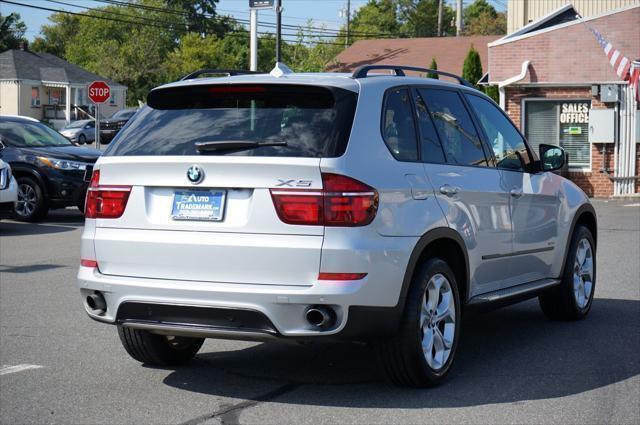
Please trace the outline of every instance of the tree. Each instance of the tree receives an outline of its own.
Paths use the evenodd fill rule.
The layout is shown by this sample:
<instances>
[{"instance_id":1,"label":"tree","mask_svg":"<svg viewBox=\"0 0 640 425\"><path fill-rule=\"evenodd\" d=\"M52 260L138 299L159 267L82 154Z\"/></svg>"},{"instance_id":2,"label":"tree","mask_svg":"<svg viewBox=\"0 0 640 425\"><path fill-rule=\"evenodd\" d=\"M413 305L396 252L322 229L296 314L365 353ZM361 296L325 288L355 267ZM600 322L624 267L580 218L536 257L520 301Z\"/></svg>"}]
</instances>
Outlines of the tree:
<instances>
[{"instance_id":1,"label":"tree","mask_svg":"<svg viewBox=\"0 0 640 425\"><path fill-rule=\"evenodd\" d=\"M438 8L439 0L398 0L399 10L399 18L402 23L401 30L410 37L433 37L437 36ZM443 10L443 31L444 35L454 35L456 29L446 24L454 19L455 13L453 9L445 4Z\"/></svg>"},{"instance_id":2,"label":"tree","mask_svg":"<svg viewBox=\"0 0 640 425\"><path fill-rule=\"evenodd\" d=\"M435 57L433 57L430 65L429 68L433 70L437 70L438 69L437 64ZM439 75L436 73L428 73L426 78L439 79Z\"/></svg>"},{"instance_id":3,"label":"tree","mask_svg":"<svg viewBox=\"0 0 640 425\"><path fill-rule=\"evenodd\" d=\"M20 13L12 13L11 14L4 16L0 14L0 52L10 49L15 49L19 47L22 42L26 42L24 35L27 29L25 24L21 19Z\"/></svg>"},{"instance_id":4,"label":"tree","mask_svg":"<svg viewBox=\"0 0 640 425\"><path fill-rule=\"evenodd\" d=\"M354 35L351 36L351 40L355 40L372 37L361 34L376 34L381 33L388 34L392 36L398 36L400 28L397 15L396 5L393 0L369 0L368 3L357 10L351 22L350 30Z\"/></svg>"},{"instance_id":5,"label":"tree","mask_svg":"<svg viewBox=\"0 0 640 425\"><path fill-rule=\"evenodd\" d=\"M42 26L40 32L41 36L36 37L31 46L32 50L40 52L46 52L62 58L66 58L66 50L67 44L73 40L79 31L80 23L80 17L63 13L55 13L47 17L51 24Z\"/></svg>"},{"instance_id":6,"label":"tree","mask_svg":"<svg viewBox=\"0 0 640 425\"><path fill-rule=\"evenodd\" d=\"M497 35L506 34L506 14L497 12L494 7L485 0L476 0L464 9L464 21L465 25L464 32L465 35Z\"/></svg>"},{"instance_id":7,"label":"tree","mask_svg":"<svg viewBox=\"0 0 640 425\"><path fill-rule=\"evenodd\" d=\"M493 85L489 85L484 87L484 91L486 95L492 98L495 102L499 102L499 91L497 86Z\"/></svg>"},{"instance_id":8,"label":"tree","mask_svg":"<svg viewBox=\"0 0 640 425\"><path fill-rule=\"evenodd\" d=\"M462 77L480 89L480 86L477 85L477 82L482 78L483 74L481 60L480 56L476 49L471 45L470 49L465 59L463 64Z\"/></svg>"},{"instance_id":9,"label":"tree","mask_svg":"<svg viewBox=\"0 0 640 425\"><path fill-rule=\"evenodd\" d=\"M216 5L219 0L164 0L165 5L169 9L181 11L186 19L186 32L197 32L204 35L214 35L221 37L232 28L232 22L227 18L218 18L216 15Z\"/></svg>"}]
</instances>

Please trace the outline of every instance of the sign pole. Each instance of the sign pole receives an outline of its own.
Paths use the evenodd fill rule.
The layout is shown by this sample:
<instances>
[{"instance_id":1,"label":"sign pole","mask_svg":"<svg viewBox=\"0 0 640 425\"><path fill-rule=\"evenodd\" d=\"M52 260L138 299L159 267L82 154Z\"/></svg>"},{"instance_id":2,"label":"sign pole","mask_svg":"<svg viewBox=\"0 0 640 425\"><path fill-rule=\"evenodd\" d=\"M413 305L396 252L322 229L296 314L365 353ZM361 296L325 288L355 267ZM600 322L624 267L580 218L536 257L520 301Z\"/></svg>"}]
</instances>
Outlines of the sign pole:
<instances>
[{"instance_id":1,"label":"sign pole","mask_svg":"<svg viewBox=\"0 0 640 425\"><path fill-rule=\"evenodd\" d=\"M95 135L96 149L100 150L100 113L99 108L100 104L96 102L95 107L96 105L95 114Z\"/></svg>"},{"instance_id":2,"label":"sign pole","mask_svg":"<svg viewBox=\"0 0 640 425\"><path fill-rule=\"evenodd\" d=\"M258 49L258 33L257 29L258 21L258 10L252 7L250 10L250 71L257 71L257 67L258 57L257 53Z\"/></svg>"}]
</instances>

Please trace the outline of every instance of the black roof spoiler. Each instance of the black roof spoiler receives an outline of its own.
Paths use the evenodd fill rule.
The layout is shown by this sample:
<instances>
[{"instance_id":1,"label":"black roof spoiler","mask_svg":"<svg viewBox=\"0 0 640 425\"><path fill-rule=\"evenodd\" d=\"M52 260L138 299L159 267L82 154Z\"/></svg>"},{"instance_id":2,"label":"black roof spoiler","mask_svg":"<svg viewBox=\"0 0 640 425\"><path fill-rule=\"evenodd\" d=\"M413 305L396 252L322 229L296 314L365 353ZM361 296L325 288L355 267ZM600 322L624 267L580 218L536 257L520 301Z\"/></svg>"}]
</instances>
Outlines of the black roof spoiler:
<instances>
[{"instance_id":1,"label":"black roof spoiler","mask_svg":"<svg viewBox=\"0 0 640 425\"><path fill-rule=\"evenodd\" d=\"M368 75L369 71L376 70L392 70L396 76L406 76L405 71L410 71L435 74L452 78L458 81L461 85L473 88L475 88L473 85L463 78L454 74L442 71L424 68L400 65L364 65L355 69L352 75L353 79L366 78Z\"/></svg>"},{"instance_id":2,"label":"black roof spoiler","mask_svg":"<svg viewBox=\"0 0 640 425\"><path fill-rule=\"evenodd\" d=\"M264 74L263 72L243 70L223 69L210 69L201 69L188 74L180 79L180 81L192 79L196 78L200 76L209 74L213 75L232 76L254 74Z\"/></svg>"}]
</instances>

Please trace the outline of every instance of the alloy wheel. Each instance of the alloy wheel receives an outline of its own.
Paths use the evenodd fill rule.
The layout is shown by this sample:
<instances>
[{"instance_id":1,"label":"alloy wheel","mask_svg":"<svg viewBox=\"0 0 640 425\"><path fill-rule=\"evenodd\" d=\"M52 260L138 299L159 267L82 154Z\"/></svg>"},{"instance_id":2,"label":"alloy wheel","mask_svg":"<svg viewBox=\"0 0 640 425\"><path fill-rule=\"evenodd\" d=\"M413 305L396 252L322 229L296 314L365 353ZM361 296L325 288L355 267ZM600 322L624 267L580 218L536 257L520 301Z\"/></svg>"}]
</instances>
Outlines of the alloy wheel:
<instances>
[{"instance_id":1,"label":"alloy wheel","mask_svg":"<svg viewBox=\"0 0 640 425\"><path fill-rule=\"evenodd\" d=\"M444 367L451 354L454 342L456 321L456 309L454 297L450 283L443 274L438 273L431 277L428 283L423 297L420 318L420 323L423 355L428 365L434 370L438 370Z\"/></svg>"},{"instance_id":2,"label":"alloy wheel","mask_svg":"<svg viewBox=\"0 0 640 425\"><path fill-rule=\"evenodd\" d=\"M593 253L591 245L588 239L584 238L579 241L577 246L574 265L573 282L573 290L576 303L579 308L585 308L590 300L593 286Z\"/></svg>"},{"instance_id":3,"label":"alloy wheel","mask_svg":"<svg viewBox=\"0 0 640 425\"><path fill-rule=\"evenodd\" d=\"M37 201L37 197L35 189L29 184L21 183L18 187L18 199L15 206L15 212L21 217L27 217L31 216L34 212L36 208Z\"/></svg>"}]
</instances>

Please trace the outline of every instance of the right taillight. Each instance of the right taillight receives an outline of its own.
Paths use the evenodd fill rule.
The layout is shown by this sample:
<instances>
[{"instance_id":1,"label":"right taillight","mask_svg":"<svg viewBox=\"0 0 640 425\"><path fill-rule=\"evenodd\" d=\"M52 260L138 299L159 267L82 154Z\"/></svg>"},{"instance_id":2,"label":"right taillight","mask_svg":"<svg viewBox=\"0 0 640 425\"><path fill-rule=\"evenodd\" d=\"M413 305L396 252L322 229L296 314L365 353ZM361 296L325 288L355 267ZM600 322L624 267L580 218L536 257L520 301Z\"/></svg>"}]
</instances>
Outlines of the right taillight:
<instances>
[{"instance_id":1,"label":"right taillight","mask_svg":"<svg viewBox=\"0 0 640 425\"><path fill-rule=\"evenodd\" d=\"M100 170L94 170L92 176L90 185L87 192L85 207L85 218L91 218L112 219L121 217L125 210L131 190L131 186L114 186L116 185L104 186L100 185Z\"/></svg>"},{"instance_id":2,"label":"right taillight","mask_svg":"<svg viewBox=\"0 0 640 425\"><path fill-rule=\"evenodd\" d=\"M378 201L377 191L371 187L359 181L349 177L330 173L322 173L323 190L295 189L270 189L275 208L280 219L287 224L337 226L363 226L371 223L376 214Z\"/></svg>"}]
</instances>

